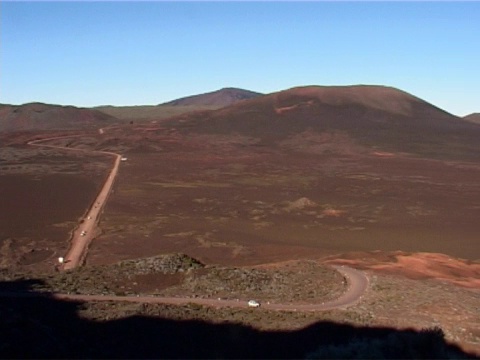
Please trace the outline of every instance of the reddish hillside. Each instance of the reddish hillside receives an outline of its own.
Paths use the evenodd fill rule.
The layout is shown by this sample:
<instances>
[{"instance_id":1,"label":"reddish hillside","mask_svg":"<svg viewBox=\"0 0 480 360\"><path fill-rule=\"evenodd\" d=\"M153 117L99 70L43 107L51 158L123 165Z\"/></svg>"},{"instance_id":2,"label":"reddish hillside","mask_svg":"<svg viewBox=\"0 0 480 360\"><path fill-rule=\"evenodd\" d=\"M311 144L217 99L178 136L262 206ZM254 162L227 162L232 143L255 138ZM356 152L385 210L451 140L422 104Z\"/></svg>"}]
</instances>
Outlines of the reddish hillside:
<instances>
[{"instance_id":1,"label":"reddish hillside","mask_svg":"<svg viewBox=\"0 0 480 360\"><path fill-rule=\"evenodd\" d=\"M66 106L52 105L40 103L30 103L22 105L0 105L0 132L9 132L31 130L56 130L98 127L110 124L117 120L113 117L99 111L71 106Z\"/></svg>"},{"instance_id":2,"label":"reddish hillside","mask_svg":"<svg viewBox=\"0 0 480 360\"><path fill-rule=\"evenodd\" d=\"M475 123L480 124L480 113L473 113L464 117L462 118L465 120Z\"/></svg>"},{"instance_id":3,"label":"reddish hillside","mask_svg":"<svg viewBox=\"0 0 480 360\"><path fill-rule=\"evenodd\" d=\"M298 140L298 146L302 146L300 134L306 135L321 134L319 141L335 141L340 137L349 139L355 143L388 151L400 151L422 155L464 157L480 156L477 141L480 135L480 126L467 122L401 90L380 86L362 86L327 87L313 86L295 88L251 99L216 111L194 114L187 114L171 119L170 124L186 132L226 134L233 133L249 136L260 140L260 144L267 145L279 144L289 141L292 148L292 141Z\"/></svg>"},{"instance_id":4,"label":"reddish hillside","mask_svg":"<svg viewBox=\"0 0 480 360\"><path fill-rule=\"evenodd\" d=\"M208 93L190 96L171 101L161 105L178 106L189 106L193 105L200 106L208 106L223 107L231 105L240 101L254 98L263 95L259 93L241 89L233 88L223 88L223 89Z\"/></svg>"}]
</instances>

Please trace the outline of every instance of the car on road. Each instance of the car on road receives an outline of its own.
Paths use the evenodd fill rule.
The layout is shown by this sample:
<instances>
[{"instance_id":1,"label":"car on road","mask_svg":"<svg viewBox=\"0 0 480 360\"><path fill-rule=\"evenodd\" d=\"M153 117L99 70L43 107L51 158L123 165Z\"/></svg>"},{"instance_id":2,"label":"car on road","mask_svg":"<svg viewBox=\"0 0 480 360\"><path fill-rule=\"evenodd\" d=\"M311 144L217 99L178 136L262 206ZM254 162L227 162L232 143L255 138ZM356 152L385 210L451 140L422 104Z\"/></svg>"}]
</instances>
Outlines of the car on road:
<instances>
[{"instance_id":1,"label":"car on road","mask_svg":"<svg viewBox=\"0 0 480 360\"><path fill-rule=\"evenodd\" d=\"M251 307L255 308L260 307L260 303L258 301L254 300L249 300L247 304L248 304L249 307Z\"/></svg>"},{"instance_id":2,"label":"car on road","mask_svg":"<svg viewBox=\"0 0 480 360\"><path fill-rule=\"evenodd\" d=\"M80 235L83 236L87 235L86 234L86 231L82 231Z\"/></svg>"}]
</instances>

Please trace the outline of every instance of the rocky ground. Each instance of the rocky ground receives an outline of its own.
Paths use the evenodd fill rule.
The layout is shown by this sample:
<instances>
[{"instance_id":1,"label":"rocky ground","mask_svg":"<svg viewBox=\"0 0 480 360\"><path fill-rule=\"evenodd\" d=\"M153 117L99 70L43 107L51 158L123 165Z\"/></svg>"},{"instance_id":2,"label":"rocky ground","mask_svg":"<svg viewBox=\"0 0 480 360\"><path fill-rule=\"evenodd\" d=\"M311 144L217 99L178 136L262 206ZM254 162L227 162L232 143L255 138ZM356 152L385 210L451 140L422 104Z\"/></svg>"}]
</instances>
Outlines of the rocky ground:
<instances>
[{"instance_id":1,"label":"rocky ground","mask_svg":"<svg viewBox=\"0 0 480 360\"><path fill-rule=\"evenodd\" d=\"M342 275L330 267L314 261L294 261L266 266L242 267L207 266L195 259L183 254L168 254L154 257L123 261L113 265L89 266L55 274L21 273L12 273L7 270L3 270L3 280L14 280L35 278L41 280L43 284L36 285L36 289L42 291L80 294L129 295L145 295L234 299L244 299L255 298L262 301L274 301L278 303L301 302L321 302L336 298L345 291L346 282Z\"/></svg>"},{"instance_id":2,"label":"rocky ground","mask_svg":"<svg viewBox=\"0 0 480 360\"><path fill-rule=\"evenodd\" d=\"M193 140L171 137L166 131L142 129L146 132L127 130L99 139L59 141L64 145L117 151L128 155L128 161L122 165L121 175L100 223L102 233L89 251L87 266L69 272L51 273L58 254L48 253L48 259L38 258L38 269L31 258L19 263L16 272L8 264L0 274L3 284L26 282L34 291L88 294L133 295L255 299L283 303L316 303L335 298L346 289L341 275L324 264L344 264L366 271L371 284L359 303L347 309L306 313L260 309L211 308L198 305L177 306L118 302L92 302L74 305L74 315L100 323L140 316L177 320L202 320L213 324L238 323L264 331L302 329L320 321L370 328L385 326L396 329L441 327L448 340L462 345L464 349L480 353L480 308L478 249L478 165L420 159L401 155L375 155L343 154L340 158L327 155L296 155L253 146L254 141L246 140L224 144L199 136ZM10 162L1 168L10 171L24 170L11 165L15 151L3 152ZM2 252L7 259L16 259L9 253L15 242L6 239ZM4 320L17 299L7 299L13 302L0 310ZM84 169L100 174L106 167L99 161L97 166ZM125 137L130 137L131 147L125 146ZM34 254L47 247L35 247ZM19 316L18 323L29 323ZM33 171L40 166L32 161ZM435 251L451 255L431 254ZM357 252L332 255L353 250ZM411 251L402 254L397 249ZM470 261L455 258L468 257Z\"/></svg>"},{"instance_id":3,"label":"rocky ground","mask_svg":"<svg viewBox=\"0 0 480 360\"><path fill-rule=\"evenodd\" d=\"M320 321L326 321L370 328L385 327L400 329L412 328L418 330L437 327L443 329L447 341L461 345L463 349L480 354L480 293L477 288L462 287L452 282L430 278L408 278L399 271L394 275L379 270L365 269L370 281L369 288L358 304L344 309L317 312L271 311L263 309L212 308L194 304L183 306L118 302L84 302L78 309L78 315L82 318L98 321L121 319L132 316L141 316L177 320L200 320L215 324L239 323L261 330L289 330L302 329ZM239 298L245 300L254 298L262 302L271 301L281 303L319 303L339 296L345 289L344 279L338 272L320 261L302 260L247 267L230 267L207 265L185 254L169 254L155 257L124 261L112 265L98 266L89 266L66 272L41 276L27 273L14 274L5 269L1 275L3 281L38 279L42 282L32 286L36 291L93 294L171 296L234 299ZM327 261L340 263L343 261L330 259ZM351 265L352 259L342 259Z\"/></svg>"}]
</instances>

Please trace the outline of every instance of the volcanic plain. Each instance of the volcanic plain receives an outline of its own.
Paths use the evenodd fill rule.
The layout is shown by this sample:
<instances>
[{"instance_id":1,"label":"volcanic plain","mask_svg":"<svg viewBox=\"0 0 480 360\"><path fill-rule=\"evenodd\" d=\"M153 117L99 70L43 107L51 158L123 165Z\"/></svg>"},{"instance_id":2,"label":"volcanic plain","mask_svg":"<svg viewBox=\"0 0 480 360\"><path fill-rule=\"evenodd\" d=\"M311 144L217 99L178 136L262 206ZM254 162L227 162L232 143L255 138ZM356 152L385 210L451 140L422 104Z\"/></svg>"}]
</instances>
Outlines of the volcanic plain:
<instances>
[{"instance_id":1,"label":"volcanic plain","mask_svg":"<svg viewBox=\"0 0 480 360\"><path fill-rule=\"evenodd\" d=\"M210 298L234 296L281 302L320 302L329 300L346 290L342 277L327 264L347 265L365 271L371 284L361 301L347 310L334 310L318 314L287 313L280 315L264 310L207 311L205 307L151 305L132 308L132 304L102 305L93 302L84 308L84 316L97 319L118 318L126 314L159 315L179 319L199 318L210 321L237 321L264 329L300 328L320 319L361 325L423 328L442 326L448 339L480 354L479 311L480 246L478 242L480 207L480 126L447 113L411 95L388 87L304 87L252 98L215 110L203 110L165 118L154 114L139 121L115 120L110 116L96 127L67 132L58 128L2 133L0 190L1 198L0 238L4 281L39 277L45 283L39 290L82 294L198 296ZM63 273L54 273L57 257L67 252L71 231L84 221L83 217L101 187L112 165L112 159L93 151L115 152L124 156L115 184L99 222L98 234L90 246L84 267ZM181 265L155 272L130 273L131 263L144 264L150 257L159 257L179 253ZM52 138L42 143L68 149L27 146L29 140ZM277 287L269 285L275 275Z\"/></svg>"}]
</instances>

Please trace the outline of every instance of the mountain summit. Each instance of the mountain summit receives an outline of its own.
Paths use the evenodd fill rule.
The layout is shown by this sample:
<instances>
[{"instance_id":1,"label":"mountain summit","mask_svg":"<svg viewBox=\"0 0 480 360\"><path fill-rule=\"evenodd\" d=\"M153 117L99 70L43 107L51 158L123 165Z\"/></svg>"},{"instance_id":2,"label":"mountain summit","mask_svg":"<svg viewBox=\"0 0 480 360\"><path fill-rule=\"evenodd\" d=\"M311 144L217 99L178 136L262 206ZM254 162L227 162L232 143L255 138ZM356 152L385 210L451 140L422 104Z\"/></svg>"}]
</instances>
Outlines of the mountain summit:
<instances>
[{"instance_id":1,"label":"mountain summit","mask_svg":"<svg viewBox=\"0 0 480 360\"><path fill-rule=\"evenodd\" d=\"M202 106L208 106L223 107L231 105L240 101L254 98L262 95L263 94L247 90L235 88L222 88L222 89L215 91L202 94L185 97L161 104L161 105L176 106L189 106L193 105Z\"/></svg>"},{"instance_id":2,"label":"mountain summit","mask_svg":"<svg viewBox=\"0 0 480 360\"><path fill-rule=\"evenodd\" d=\"M393 151L397 151L423 155L455 155L472 157L480 155L477 144L480 128L404 91L391 87L371 85L356 85L354 86L312 86L298 87L246 100L221 109L200 114L191 113L170 119L171 124L184 131L215 134L237 134L256 139L263 145L277 145L295 142L297 148L303 146L304 137L315 138L318 143L337 141L340 137L358 145Z\"/></svg>"}]
</instances>

